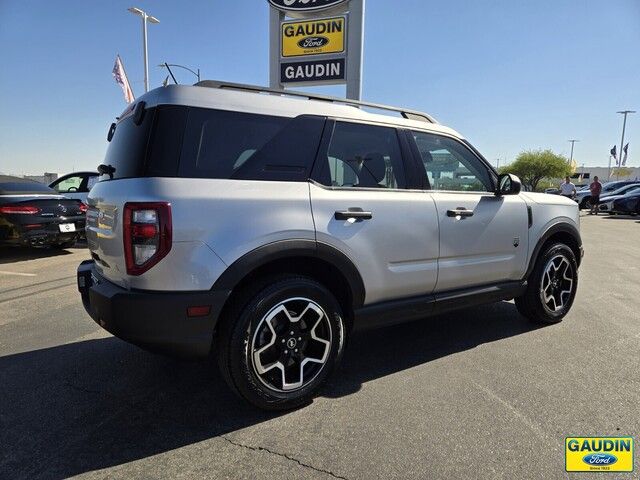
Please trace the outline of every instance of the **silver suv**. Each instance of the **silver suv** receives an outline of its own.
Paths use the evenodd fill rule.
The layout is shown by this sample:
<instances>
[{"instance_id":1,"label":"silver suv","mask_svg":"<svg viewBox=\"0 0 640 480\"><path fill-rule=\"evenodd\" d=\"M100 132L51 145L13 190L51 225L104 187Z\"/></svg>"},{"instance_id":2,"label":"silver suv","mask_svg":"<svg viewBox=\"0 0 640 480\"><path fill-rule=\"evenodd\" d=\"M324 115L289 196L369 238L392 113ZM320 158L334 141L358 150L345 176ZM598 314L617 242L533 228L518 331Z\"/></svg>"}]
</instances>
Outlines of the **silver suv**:
<instances>
[{"instance_id":1,"label":"silver suv","mask_svg":"<svg viewBox=\"0 0 640 480\"><path fill-rule=\"evenodd\" d=\"M459 134L424 113L332 98L207 81L191 86L169 86L149 92L132 104L109 129L110 142L99 181L89 193L86 232L92 259L78 266L78 285L85 308L96 322L118 337L147 349L187 356L215 355L230 388L251 403L265 409L289 409L308 402L339 361L349 335L357 330L398 323L484 303L513 299L522 315L539 322L558 323L570 309L575 296L582 253L577 203L559 196L521 192L519 179L511 175L498 176L488 162Z\"/></svg>"}]
</instances>

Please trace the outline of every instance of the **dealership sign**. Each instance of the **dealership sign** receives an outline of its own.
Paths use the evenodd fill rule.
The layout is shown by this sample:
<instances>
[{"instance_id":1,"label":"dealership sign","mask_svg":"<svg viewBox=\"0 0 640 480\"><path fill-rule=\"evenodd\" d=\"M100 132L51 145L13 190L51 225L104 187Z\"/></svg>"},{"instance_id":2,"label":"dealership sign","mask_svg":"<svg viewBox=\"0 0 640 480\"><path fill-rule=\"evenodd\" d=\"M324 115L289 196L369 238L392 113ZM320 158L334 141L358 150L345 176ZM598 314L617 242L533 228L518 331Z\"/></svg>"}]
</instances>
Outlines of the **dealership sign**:
<instances>
[{"instance_id":1,"label":"dealership sign","mask_svg":"<svg viewBox=\"0 0 640 480\"><path fill-rule=\"evenodd\" d=\"M327 9L338 5L344 3L349 0L268 0L272 6L280 10L290 12L309 12Z\"/></svg>"},{"instance_id":2,"label":"dealership sign","mask_svg":"<svg viewBox=\"0 0 640 480\"><path fill-rule=\"evenodd\" d=\"M346 24L345 17L337 17L324 19L295 22L284 22L281 26L281 57L303 56L334 53L342 53L345 49L345 36Z\"/></svg>"},{"instance_id":3,"label":"dealership sign","mask_svg":"<svg viewBox=\"0 0 640 480\"><path fill-rule=\"evenodd\" d=\"M304 84L302 83L333 82L344 81L346 77L345 70L345 58L312 61L294 62L281 62L280 80L282 84Z\"/></svg>"}]
</instances>

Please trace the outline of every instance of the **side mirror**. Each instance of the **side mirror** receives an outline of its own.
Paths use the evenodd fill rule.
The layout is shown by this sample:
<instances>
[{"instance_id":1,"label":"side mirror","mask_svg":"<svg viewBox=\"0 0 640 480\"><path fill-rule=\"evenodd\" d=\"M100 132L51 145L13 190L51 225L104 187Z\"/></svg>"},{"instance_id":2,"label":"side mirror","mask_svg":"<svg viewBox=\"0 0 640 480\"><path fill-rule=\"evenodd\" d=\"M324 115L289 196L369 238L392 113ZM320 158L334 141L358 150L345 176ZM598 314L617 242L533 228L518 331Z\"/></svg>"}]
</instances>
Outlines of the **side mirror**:
<instances>
[{"instance_id":1,"label":"side mirror","mask_svg":"<svg viewBox=\"0 0 640 480\"><path fill-rule=\"evenodd\" d=\"M495 193L497 196L510 195L516 195L520 193L521 189L521 183L520 179L516 176L512 174L503 174L498 177L498 187Z\"/></svg>"}]
</instances>

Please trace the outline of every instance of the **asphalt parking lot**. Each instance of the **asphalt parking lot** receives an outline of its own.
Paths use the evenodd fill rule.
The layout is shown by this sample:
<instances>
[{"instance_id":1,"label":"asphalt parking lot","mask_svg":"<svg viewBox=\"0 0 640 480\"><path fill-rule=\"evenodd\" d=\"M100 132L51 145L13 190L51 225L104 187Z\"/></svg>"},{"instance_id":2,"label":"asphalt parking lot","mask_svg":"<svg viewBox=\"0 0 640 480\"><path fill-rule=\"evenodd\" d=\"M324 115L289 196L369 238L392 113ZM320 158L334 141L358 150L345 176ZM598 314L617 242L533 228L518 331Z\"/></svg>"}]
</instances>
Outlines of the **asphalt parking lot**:
<instances>
[{"instance_id":1,"label":"asphalt parking lot","mask_svg":"<svg viewBox=\"0 0 640 480\"><path fill-rule=\"evenodd\" d=\"M393 478L601 478L603 474L566 474L564 467L564 437L576 435L631 435L640 440L640 226L638 217L582 217L585 258L581 268L578 296L572 310L562 324L541 328L525 321L509 301L354 336L342 366L312 405L287 414L271 414L253 410L230 394L216 370L208 363L179 361L147 353L108 335L84 313L75 285L76 264L89 256L85 248L58 251L11 250L0 252L0 478L15 479L62 478L78 475L89 478L341 478L354 479ZM634 473L620 474L615 478L639 478L638 453Z\"/></svg>"}]
</instances>

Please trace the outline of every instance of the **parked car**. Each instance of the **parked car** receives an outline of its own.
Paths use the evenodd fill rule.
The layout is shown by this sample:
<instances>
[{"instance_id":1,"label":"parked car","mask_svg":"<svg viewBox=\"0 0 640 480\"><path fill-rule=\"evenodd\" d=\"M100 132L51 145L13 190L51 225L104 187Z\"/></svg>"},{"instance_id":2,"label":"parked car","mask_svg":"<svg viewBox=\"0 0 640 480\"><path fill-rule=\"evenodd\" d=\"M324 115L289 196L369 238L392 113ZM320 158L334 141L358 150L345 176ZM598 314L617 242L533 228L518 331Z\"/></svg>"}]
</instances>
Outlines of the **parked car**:
<instances>
[{"instance_id":1,"label":"parked car","mask_svg":"<svg viewBox=\"0 0 640 480\"><path fill-rule=\"evenodd\" d=\"M124 111L109 132L110 142L99 181L88 195L87 239L92 258L79 266L77 274L82 303L93 319L116 336L149 349L190 356L216 355L226 382L237 394L262 409L289 409L308 402L340 360L349 337L354 330L394 324L452 310L514 298L517 309L531 320L544 323L561 322L575 299L582 251L577 203L562 197L522 191L518 177L498 174L467 140L425 113L376 105L377 110L395 115L374 114L366 110L371 104L315 95L206 81L193 86L172 85L146 93Z\"/></svg>"},{"instance_id":2,"label":"parked car","mask_svg":"<svg viewBox=\"0 0 640 480\"><path fill-rule=\"evenodd\" d=\"M599 206L599 210L603 212L607 212L616 213L612 211L613 207L613 201L624 196L625 195L634 191L640 189L640 183L633 184L627 185L617 189L603 197L600 197Z\"/></svg>"},{"instance_id":3,"label":"parked car","mask_svg":"<svg viewBox=\"0 0 640 480\"><path fill-rule=\"evenodd\" d=\"M601 199L604 195L605 196L626 185L638 183L637 179L636 181L618 181L603 183L602 186L602 190L600 195ZM578 202L580 209L587 209L591 208L591 202L590 204L591 194L589 188L577 192L575 199L576 202Z\"/></svg>"},{"instance_id":4,"label":"parked car","mask_svg":"<svg viewBox=\"0 0 640 480\"><path fill-rule=\"evenodd\" d=\"M613 201L612 211L619 214L637 215L640 214L640 190L636 190L632 192L625 195L624 196Z\"/></svg>"},{"instance_id":5,"label":"parked car","mask_svg":"<svg viewBox=\"0 0 640 480\"><path fill-rule=\"evenodd\" d=\"M58 194L52 189L44 185L31 180L9 176L0 176L0 246L49 246L57 248L67 248L75 244L78 236L84 233L86 205L75 199L70 199Z\"/></svg>"},{"instance_id":6,"label":"parked car","mask_svg":"<svg viewBox=\"0 0 640 480\"><path fill-rule=\"evenodd\" d=\"M97 172L75 172L63 176L57 179L48 186L57 192L69 198L73 198L79 200L84 203L86 203L88 194L95 183L97 183L99 175Z\"/></svg>"}]
</instances>

